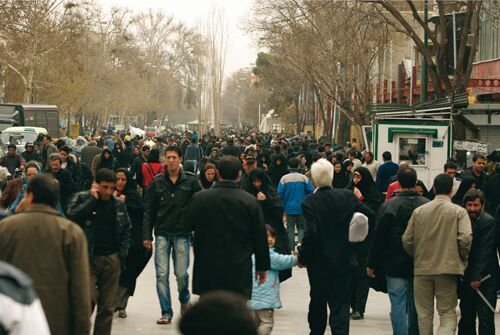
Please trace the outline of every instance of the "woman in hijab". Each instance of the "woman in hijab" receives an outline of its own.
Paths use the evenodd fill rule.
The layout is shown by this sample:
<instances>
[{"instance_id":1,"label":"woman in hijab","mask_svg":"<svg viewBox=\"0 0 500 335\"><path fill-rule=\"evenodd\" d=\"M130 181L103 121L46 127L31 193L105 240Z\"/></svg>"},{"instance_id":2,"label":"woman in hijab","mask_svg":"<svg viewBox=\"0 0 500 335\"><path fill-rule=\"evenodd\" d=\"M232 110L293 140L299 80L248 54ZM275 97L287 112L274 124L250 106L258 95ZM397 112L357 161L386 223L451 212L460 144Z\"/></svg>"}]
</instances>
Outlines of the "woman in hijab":
<instances>
[{"instance_id":1,"label":"woman in hijab","mask_svg":"<svg viewBox=\"0 0 500 335\"><path fill-rule=\"evenodd\" d=\"M283 207L275 188L269 184L269 179L264 170L260 168L256 168L250 172L249 179L245 190L256 197L263 211L265 223L270 225L276 232L276 240L275 249L277 253L284 254L290 254L290 247L286 230L283 223ZM287 270L283 271L280 271L280 281L283 281L291 277L291 270Z\"/></svg>"},{"instance_id":2,"label":"woman in hijab","mask_svg":"<svg viewBox=\"0 0 500 335\"><path fill-rule=\"evenodd\" d=\"M132 178L128 170L124 168L121 168L116 171L116 189L114 195L124 202L127 208L127 212L132 223L129 252L125 261L125 270L121 273L119 281L119 288L116 299L116 308L119 317L123 318L127 317L126 309L129 297L134 295L137 279L147 264L153 252L143 247L143 202L137 190L137 186L135 182Z\"/></svg>"},{"instance_id":3,"label":"woman in hijab","mask_svg":"<svg viewBox=\"0 0 500 335\"><path fill-rule=\"evenodd\" d=\"M353 280L353 293L351 301L351 307L353 311L350 319L357 320L363 319L370 286L370 279L367 275L366 268L371 241L373 234L373 227L370 225L368 237L364 241L358 244L353 248L356 255L358 263ZM376 214L384 201L384 196L378 189L369 170L364 167L359 167L354 171L352 184L354 187L354 192L358 199L369 207Z\"/></svg>"},{"instance_id":4,"label":"woman in hijab","mask_svg":"<svg viewBox=\"0 0 500 335\"><path fill-rule=\"evenodd\" d=\"M378 189L368 169L364 167L358 167L353 174L353 179L352 183L354 186L354 192L359 199L369 207L376 213L377 213L380 207L384 201L384 196Z\"/></svg>"},{"instance_id":5,"label":"woman in hijab","mask_svg":"<svg viewBox=\"0 0 500 335\"><path fill-rule=\"evenodd\" d=\"M429 199L429 192L426 187L424 183L420 180L417 180L415 188L416 191L419 195Z\"/></svg>"},{"instance_id":6,"label":"woman in hijab","mask_svg":"<svg viewBox=\"0 0 500 335\"><path fill-rule=\"evenodd\" d=\"M111 151L109 148L105 147L102 152L101 155L97 155L94 159L92 165L92 172L95 177L96 172L102 168L106 168L111 170L115 170L115 164L113 156Z\"/></svg>"},{"instance_id":7,"label":"woman in hijab","mask_svg":"<svg viewBox=\"0 0 500 335\"><path fill-rule=\"evenodd\" d=\"M464 207L463 200L464 197L467 192L468 191L472 189L478 189L476 179L472 177L467 177L463 178L458 189L456 193L452 198L452 202L460 206Z\"/></svg>"},{"instance_id":8,"label":"woman in hijab","mask_svg":"<svg viewBox=\"0 0 500 335\"><path fill-rule=\"evenodd\" d=\"M203 169L200 174L200 181L202 185L203 189L208 189L212 187L212 186L216 181L216 168L214 164L210 163L206 163L203 168Z\"/></svg>"},{"instance_id":9,"label":"woman in hijab","mask_svg":"<svg viewBox=\"0 0 500 335\"><path fill-rule=\"evenodd\" d=\"M334 172L333 185L332 183L333 188L337 188L341 189L346 188L350 181L349 177L345 168L341 161L336 161L334 164Z\"/></svg>"},{"instance_id":10,"label":"woman in hijab","mask_svg":"<svg viewBox=\"0 0 500 335\"><path fill-rule=\"evenodd\" d=\"M281 153L278 153L273 156L271 164L269 171L269 175L276 189L282 177L286 174L287 174L287 164L285 156Z\"/></svg>"}]
</instances>

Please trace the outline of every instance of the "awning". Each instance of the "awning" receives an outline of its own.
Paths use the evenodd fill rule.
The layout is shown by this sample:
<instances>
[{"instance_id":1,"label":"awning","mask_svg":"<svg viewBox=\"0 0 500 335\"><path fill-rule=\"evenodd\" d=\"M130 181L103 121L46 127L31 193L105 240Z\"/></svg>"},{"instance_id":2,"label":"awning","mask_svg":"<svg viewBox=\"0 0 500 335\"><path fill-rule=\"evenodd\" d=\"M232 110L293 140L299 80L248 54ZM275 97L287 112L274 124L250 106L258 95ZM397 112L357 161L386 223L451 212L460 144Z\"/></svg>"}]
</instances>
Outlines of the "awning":
<instances>
[{"instance_id":1,"label":"awning","mask_svg":"<svg viewBox=\"0 0 500 335\"><path fill-rule=\"evenodd\" d=\"M438 130L436 129L424 128L398 128L392 127L388 129L388 140L389 142L393 142L393 140L394 134L398 133L413 134L430 135L434 138L437 138L438 134Z\"/></svg>"}]
</instances>

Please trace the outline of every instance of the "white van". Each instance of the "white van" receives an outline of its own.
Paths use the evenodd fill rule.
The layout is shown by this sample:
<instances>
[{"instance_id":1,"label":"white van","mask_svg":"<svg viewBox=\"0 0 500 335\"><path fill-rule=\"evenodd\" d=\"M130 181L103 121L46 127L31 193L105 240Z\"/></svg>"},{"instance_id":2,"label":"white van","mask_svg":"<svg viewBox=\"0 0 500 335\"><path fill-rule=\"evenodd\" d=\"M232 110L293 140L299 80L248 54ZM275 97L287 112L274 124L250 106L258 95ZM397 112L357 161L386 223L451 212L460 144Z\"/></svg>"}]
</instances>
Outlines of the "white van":
<instances>
[{"instance_id":1,"label":"white van","mask_svg":"<svg viewBox=\"0 0 500 335\"><path fill-rule=\"evenodd\" d=\"M25 144L29 142L34 143L37 139L40 134L48 134L47 129L40 127L28 127L18 126L16 127L10 127L4 130L1 135L2 141L5 146L9 144L15 144L17 148L17 152L21 153L25 151Z\"/></svg>"}]
</instances>

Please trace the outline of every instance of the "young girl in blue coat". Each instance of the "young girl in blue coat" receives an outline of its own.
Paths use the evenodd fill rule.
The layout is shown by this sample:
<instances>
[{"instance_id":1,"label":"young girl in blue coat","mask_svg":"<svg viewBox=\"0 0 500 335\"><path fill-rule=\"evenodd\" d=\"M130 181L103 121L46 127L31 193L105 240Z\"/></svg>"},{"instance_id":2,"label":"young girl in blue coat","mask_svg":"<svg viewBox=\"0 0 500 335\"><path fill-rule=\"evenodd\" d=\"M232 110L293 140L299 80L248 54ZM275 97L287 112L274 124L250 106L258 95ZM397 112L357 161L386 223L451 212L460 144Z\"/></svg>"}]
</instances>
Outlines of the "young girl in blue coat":
<instances>
[{"instance_id":1,"label":"young girl in blue coat","mask_svg":"<svg viewBox=\"0 0 500 335\"><path fill-rule=\"evenodd\" d=\"M271 269L267 272L267 276L265 282L259 285L257 280L255 280L255 259L252 255L253 267L253 278L252 297L249 306L254 312L258 325L259 334L266 335L271 334L274 324L274 309L283 307L280 300L280 290L279 271L293 268L297 263L297 258L292 255L285 255L279 254L273 249L276 241L276 234L274 230L270 225L266 225L268 243L270 248L269 252L270 256Z\"/></svg>"}]
</instances>

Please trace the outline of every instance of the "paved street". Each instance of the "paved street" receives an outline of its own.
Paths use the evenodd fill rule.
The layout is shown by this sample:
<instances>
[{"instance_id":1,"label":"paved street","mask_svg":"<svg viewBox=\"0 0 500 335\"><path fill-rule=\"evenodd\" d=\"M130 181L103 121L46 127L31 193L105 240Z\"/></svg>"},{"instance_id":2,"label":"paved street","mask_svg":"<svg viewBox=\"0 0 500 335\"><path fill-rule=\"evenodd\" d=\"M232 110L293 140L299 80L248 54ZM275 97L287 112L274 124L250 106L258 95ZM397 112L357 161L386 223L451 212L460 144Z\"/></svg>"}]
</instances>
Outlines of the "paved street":
<instances>
[{"instance_id":1,"label":"paved street","mask_svg":"<svg viewBox=\"0 0 500 335\"><path fill-rule=\"evenodd\" d=\"M130 299L127 310L129 318L121 319L115 316L113 327L113 335L147 334L151 335L162 334L180 334L177 330L177 323L179 319L179 304L177 300L177 287L172 273L171 285L173 305L175 315L173 324L161 326L154 323L160 315L159 306L156 294L154 268L152 259L139 279L135 296ZM273 335L308 334L307 313L307 308L309 300L308 292L309 289L306 270L294 268L293 277L282 285L281 295L284 308L276 312ZM390 304L387 295L371 291L368 300L367 309L364 320L358 321L351 321L351 335L368 335L372 334L385 335L392 334L389 317ZM500 328L500 314L496 313L496 325ZM437 319L435 325L437 326Z\"/></svg>"}]
</instances>

